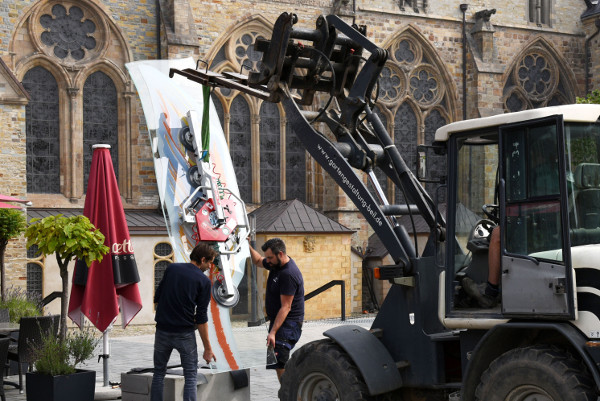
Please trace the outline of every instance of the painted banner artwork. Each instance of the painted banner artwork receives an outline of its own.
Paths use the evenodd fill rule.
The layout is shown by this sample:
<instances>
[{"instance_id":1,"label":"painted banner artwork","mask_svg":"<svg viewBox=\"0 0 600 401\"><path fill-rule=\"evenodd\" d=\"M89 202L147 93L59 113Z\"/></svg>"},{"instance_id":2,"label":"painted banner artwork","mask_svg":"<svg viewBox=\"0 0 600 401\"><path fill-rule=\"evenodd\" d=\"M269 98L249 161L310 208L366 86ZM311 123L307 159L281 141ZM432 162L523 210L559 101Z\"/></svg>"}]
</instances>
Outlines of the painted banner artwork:
<instances>
[{"instance_id":1,"label":"painted banner artwork","mask_svg":"<svg viewBox=\"0 0 600 401\"><path fill-rule=\"evenodd\" d=\"M232 305L227 305L227 296L235 291L238 298L237 288L245 274L249 252L247 238L249 231L245 207L239 196L237 183L227 143L214 106L210 101L209 120L210 142L207 156L203 151L200 138L188 137L190 131L199 136L204 107L203 91L200 85L178 76L168 78L169 68L194 68L195 62L190 59L143 61L126 64L140 97L145 116L152 149L159 195L174 252L174 262L189 262L189 254L198 240L212 241L219 252L219 259L215 267L210 270L210 276L213 283L213 297L209 306L210 340L217 359L216 369L233 370L264 364L266 352L265 342L266 329L258 331L262 340L250 348L245 344L236 344L235 333L230 318ZM226 293L225 297L218 297L218 291ZM197 181L193 178L197 175L202 177Z\"/></svg>"}]
</instances>

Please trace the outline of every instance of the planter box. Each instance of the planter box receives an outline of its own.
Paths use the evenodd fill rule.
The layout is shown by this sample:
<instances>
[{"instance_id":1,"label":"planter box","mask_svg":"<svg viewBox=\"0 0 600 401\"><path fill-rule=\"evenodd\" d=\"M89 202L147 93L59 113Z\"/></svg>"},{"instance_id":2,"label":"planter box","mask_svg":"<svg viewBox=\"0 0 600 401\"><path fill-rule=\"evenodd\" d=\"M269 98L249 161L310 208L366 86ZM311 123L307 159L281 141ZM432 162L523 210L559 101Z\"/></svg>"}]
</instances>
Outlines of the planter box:
<instances>
[{"instance_id":1,"label":"planter box","mask_svg":"<svg viewBox=\"0 0 600 401\"><path fill-rule=\"evenodd\" d=\"M27 401L94 401L96 371L79 370L75 373L70 375L63 375L55 376L39 374L35 372L31 373L26 373L26 397Z\"/></svg>"}]
</instances>

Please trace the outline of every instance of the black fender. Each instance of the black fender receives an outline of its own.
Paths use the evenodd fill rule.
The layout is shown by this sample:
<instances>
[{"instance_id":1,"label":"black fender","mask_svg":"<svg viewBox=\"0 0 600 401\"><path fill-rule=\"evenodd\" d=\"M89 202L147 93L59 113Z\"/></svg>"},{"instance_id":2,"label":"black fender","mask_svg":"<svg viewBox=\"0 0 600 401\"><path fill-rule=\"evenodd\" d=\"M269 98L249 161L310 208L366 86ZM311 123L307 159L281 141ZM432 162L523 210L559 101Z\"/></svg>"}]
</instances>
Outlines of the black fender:
<instances>
[{"instance_id":1,"label":"black fender","mask_svg":"<svg viewBox=\"0 0 600 401\"><path fill-rule=\"evenodd\" d=\"M327 337L334 341L345 351L355 364L367 386L370 395L377 395L392 391L402 386L402 379L396 364L388 351L379 339L369 331L359 326L353 325L344 325L330 329L323 333Z\"/></svg>"},{"instance_id":2,"label":"black fender","mask_svg":"<svg viewBox=\"0 0 600 401\"><path fill-rule=\"evenodd\" d=\"M471 353L462 384L462 400L469 401L475 399L475 391L480 381L481 376L493 360L511 349L538 344L550 344L569 349L575 357L579 357L589 370L597 388L600 388L600 376L597 365L585 348L587 340L580 331L567 322L562 323L550 322L510 322L498 325L489 330L481 339Z\"/></svg>"}]
</instances>

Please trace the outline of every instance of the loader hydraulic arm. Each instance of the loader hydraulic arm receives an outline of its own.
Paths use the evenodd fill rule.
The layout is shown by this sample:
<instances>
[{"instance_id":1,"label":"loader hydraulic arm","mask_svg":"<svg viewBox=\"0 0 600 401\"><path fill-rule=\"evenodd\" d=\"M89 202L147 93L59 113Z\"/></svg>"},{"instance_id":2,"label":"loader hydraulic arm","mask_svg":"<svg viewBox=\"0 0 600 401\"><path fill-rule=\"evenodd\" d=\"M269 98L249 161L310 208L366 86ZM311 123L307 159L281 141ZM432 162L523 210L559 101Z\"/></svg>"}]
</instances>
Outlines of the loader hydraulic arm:
<instances>
[{"instance_id":1,"label":"loader hydraulic arm","mask_svg":"<svg viewBox=\"0 0 600 401\"><path fill-rule=\"evenodd\" d=\"M434 233L440 232L445 224L441 216L437 216L433 202L407 166L384 126L373 109L379 76L389 54L366 38L366 27L351 26L335 15L317 18L316 29L293 28L297 20L296 14L282 13L274 25L271 40L257 40L254 49L263 53L261 69L245 75L233 72L216 73L200 69L171 70L170 75L179 74L204 85L225 87L243 92L271 102L281 102L299 140L315 161L321 165L341 187L368 221L404 275L412 274L412 259L416 258L415 247L406 230L396 221L396 215L418 211ZM380 168L404 194L410 205L390 205L374 174L374 168ZM329 98L324 106L317 111L306 110L301 106L313 106L317 92L328 94ZM354 169L366 172L375 189L375 197L368 189ZM325 123L331 131L334 139L316 130L314 122Z\"/></svg>"}]
</instances>

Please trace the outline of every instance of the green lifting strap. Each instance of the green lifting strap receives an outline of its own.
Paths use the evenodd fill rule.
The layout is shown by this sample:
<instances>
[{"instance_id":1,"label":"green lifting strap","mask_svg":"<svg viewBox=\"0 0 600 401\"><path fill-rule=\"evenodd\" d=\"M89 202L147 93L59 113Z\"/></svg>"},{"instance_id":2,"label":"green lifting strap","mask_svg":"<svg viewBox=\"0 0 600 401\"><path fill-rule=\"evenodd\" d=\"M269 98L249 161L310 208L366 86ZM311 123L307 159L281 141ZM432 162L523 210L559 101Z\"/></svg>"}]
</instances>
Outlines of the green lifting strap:
<instances>
[{"instance_id":1,"label":"green lifting strap","mask_svg":"<svg viewBox=\"0 0 600 401\"><path fill-rule=\"evenodd\" d=\"M202 161L207 162L209 161L210 130L209 122L210 100L210 86L203 86L203 102L204 106L203 110L201 130L202 146Z\"/></svg>"}]
</instances>

